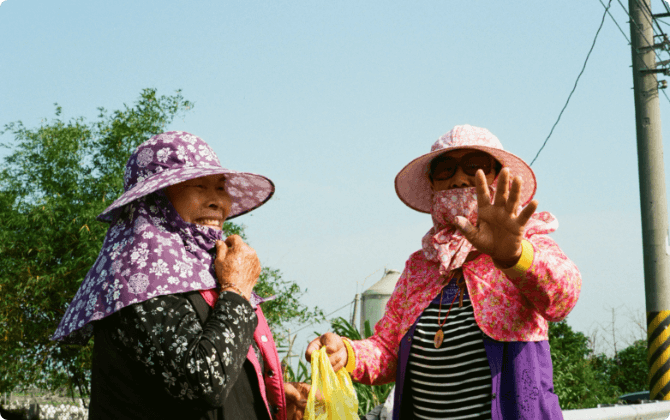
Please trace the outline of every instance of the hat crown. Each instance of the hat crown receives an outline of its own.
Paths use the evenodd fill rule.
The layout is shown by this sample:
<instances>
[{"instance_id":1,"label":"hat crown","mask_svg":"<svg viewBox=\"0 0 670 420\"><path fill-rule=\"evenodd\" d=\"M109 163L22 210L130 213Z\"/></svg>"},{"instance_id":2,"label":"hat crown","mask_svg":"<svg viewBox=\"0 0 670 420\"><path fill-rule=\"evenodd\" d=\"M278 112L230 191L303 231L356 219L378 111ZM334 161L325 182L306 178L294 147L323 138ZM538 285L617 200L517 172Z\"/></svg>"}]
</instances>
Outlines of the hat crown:
<instances>
[{"instance_id":1,"label":"hat crown","mask_svg":"<svg viewBox=\"0 0 670 420\"><path fill-rule=\"evenodd\" d=\"M150 177L164 171L189 167L194 168L220 168L221 164L218 158L210 146L199 137L183 131L170 131L153 136L138 146L129 159L126 165L124 175L124 188L126 192Z\"/></svg>"},{"instance_id":2,"label":"hat crown","mask_svg":"<svg viewBox=\"0 0 670 420\"><path fill-rule=\"evenodd\" d=\"M500 140L487 129L468 125L459 125L440 137L431 147L431 152L447 148L451 148L473 146L484 146L504 150Z\"/></svg>"}]
</instances>

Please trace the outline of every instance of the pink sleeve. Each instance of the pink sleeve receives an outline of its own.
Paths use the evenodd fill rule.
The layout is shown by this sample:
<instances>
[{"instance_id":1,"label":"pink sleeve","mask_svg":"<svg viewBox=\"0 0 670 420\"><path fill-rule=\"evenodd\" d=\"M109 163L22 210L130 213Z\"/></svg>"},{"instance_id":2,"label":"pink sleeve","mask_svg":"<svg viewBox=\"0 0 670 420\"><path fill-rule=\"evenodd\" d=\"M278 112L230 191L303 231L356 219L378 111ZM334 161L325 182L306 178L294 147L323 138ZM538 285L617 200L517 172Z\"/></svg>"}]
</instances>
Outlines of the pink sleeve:
<instances>
[{"instance_id":1,"label":"pink sleeve","mask_svg":"<svg viewBox=\"0 0 670 420\"><path fill-rule=\"evenodd\" d=\"M375 326L373 335L367 339L363 340L350 341L355 354L355 368L351 375L354 381L369 385L379 385L394 381L396 372L398 347L401 338L400 334L401 318L399 314L402 304L406 304L405 296L408 273L408 264L398 281L394 290L386 306L384 315Z\"/></svg>"},{"instance_id":2,"label":"pink sleeve","mask_svg":"<svg viewBox=\"0 0 670 420\"><path fill-rule=\"evenodd\" d=\"M526 237L533 248L533 260L530 268L520 275L516 273L511 275L509 270L503 270L538 312L548 321L557 322L565 318L577 303L581 287L581 275L574 263L565 255L554 241L546 235L536 234Z\"/></svg>"}]
</instances>

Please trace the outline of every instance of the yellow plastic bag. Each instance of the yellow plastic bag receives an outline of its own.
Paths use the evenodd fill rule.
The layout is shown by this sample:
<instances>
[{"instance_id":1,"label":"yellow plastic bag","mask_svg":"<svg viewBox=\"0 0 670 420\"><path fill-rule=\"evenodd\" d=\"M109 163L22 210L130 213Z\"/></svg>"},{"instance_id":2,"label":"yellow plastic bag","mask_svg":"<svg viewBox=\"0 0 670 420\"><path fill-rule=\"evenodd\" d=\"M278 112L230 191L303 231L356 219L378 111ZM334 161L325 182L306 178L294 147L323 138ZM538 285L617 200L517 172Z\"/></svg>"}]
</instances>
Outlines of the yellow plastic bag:
<instances>
[{"instance_id":1,"label":"yellow plastic bag","mask_svg":"<svg viewBox=\"0 0 670 420\"><path fill-rule=\"evenodd\" d=\"M304 420L359 420L358 411L358 400L350 376L344 368L335 373L328 358L325 346L312 354L311 361L311 374L312 382L304 415ZM317 390L321 393L322 400L316 400Z\"/></svg>"}]
</instances>

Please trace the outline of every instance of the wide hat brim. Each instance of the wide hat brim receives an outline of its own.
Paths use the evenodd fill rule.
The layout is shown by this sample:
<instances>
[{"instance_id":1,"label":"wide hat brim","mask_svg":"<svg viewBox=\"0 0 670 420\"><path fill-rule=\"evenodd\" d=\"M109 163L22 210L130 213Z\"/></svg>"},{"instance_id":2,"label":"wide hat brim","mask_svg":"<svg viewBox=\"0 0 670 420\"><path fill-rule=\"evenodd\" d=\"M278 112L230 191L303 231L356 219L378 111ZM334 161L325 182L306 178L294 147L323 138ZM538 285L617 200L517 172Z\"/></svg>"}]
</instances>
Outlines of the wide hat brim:
<instances>
[{"instance_id":1,"label":"wide hat brim","mask_svg":"<svg viewBox=\"0 0 670 420\"><path fill-rule=\"evenodd\" d=\"M409 207L420 212L427 213L431 212L433 192L431 188L429 173L430 162L437 156L450 151L462 149L474 149L488 153L510 170L510 178L519 177L522 182L520 201L524 206L532 200L537 188L535 175L530 166L514 154L498 148L475 145L447 147L430 152L415 159L405 166L398 174L395 179L395 187L398 197Z\"/></svg>"},{"instance_id":2,"label":"wide hat brim","mask_svg":"<svg viewBox=\"0 0 670 420\"><path fill-rule=\"evenodd\" d=\"M196 167L190 166L164 170L149 177L138 183L132 188L124 193L96 218L101 221L110 222L114 219L115 211L139 198L173 185L193 179L205 176L222 174L226 176L225 188L232 200L231 212L226 220L229 220L249 212L259 207L268 201L274 193L275 187L271 180L261 175L251 173L235 171L218 166L206 167Z\"/></svg>"}]
</instances>

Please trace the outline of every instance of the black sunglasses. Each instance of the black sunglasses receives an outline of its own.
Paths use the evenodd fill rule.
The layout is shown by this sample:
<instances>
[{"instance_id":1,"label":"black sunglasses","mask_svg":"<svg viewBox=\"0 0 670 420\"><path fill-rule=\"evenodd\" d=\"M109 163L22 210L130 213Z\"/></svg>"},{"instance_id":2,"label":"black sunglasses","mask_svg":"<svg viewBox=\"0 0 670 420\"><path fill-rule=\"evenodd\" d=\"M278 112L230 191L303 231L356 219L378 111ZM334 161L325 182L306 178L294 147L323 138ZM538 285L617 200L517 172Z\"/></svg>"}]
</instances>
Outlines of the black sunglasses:
<instances>
[{"instance_id":1,"label":"black sunglasses","mask_svg":"<svg viewBox=\"0 0 670 420\"><path fill-rule=\"evenodd\" d=\"M430 168L431 180L446 180L453 177L460 165L464 173L473 177L480 168L486 176L491 173L496 165L497 161L490 155L484 152L476 151L465 155L460 158L455 158L451 156L439 156L431 161Z\"/></svg>"}]
</instances>

